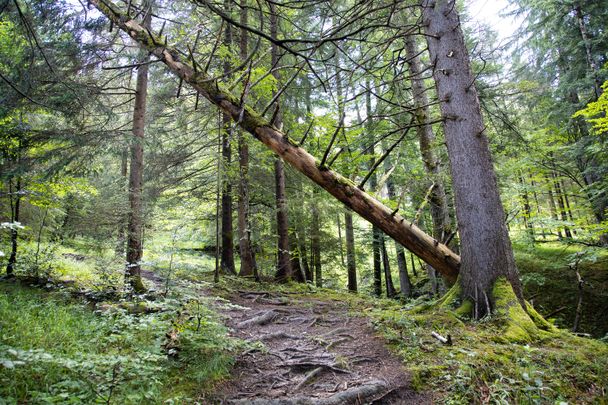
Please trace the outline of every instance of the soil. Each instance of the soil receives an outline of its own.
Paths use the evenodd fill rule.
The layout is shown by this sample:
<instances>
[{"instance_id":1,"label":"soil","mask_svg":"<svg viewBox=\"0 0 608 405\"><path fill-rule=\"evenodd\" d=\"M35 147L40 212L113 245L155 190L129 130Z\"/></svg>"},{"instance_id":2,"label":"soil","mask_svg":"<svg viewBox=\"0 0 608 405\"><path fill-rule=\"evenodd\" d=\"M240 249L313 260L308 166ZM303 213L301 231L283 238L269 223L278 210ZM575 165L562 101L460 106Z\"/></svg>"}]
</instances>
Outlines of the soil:
<instances>
[{"instance_id":1,"label":"soil","mask_svg":"<svg viewBox=\"0 0 608 405\"><path fill-rule=\"evenodd\" d=\"M259 350L249 350L238 357L231 379L222 385L211 400L215 403L226 404L416 404L431 403L431 399L423 394L416 393L410 386L410 377L397 357L389 352L383 339L377 336L366 318L350 312L346 303L334 301L320 301L301 295L287 295L242 291L229 297L230 303L235 304L221 310L233 335L239 338L263 343Z\"/></svg>"}]
</instances>

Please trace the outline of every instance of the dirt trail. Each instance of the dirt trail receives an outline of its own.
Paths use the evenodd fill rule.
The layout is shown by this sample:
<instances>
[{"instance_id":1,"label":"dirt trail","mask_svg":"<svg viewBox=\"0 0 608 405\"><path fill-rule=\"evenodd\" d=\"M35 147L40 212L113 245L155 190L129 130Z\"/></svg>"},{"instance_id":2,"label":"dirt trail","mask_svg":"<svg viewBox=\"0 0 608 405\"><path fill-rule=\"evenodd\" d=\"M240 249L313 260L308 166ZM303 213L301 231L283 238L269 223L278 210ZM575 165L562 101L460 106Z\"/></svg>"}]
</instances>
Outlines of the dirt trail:
<instances>
[{"instance_id":1,"label":"dirt trail","mask_svg":"<svg viewBox=\"0 0 608 405\"><path fill-rule=\"evenodd\" d=\"M302 295L286 295L241 291L230 298L231 303L241 306L222 310L228 326L233 330L232 334L242 339L262 341L267 349L257 351L251 350L238 357L231 379L221 387L213 400L222 404L286 405L293 404L412 404L431 403L430 398L416 393L410 387L409 377L399 360L387 350L382 339L376 336L367 319L350 314L347 305L341 302L315 300Z\"/></svg>"}]
</instances>

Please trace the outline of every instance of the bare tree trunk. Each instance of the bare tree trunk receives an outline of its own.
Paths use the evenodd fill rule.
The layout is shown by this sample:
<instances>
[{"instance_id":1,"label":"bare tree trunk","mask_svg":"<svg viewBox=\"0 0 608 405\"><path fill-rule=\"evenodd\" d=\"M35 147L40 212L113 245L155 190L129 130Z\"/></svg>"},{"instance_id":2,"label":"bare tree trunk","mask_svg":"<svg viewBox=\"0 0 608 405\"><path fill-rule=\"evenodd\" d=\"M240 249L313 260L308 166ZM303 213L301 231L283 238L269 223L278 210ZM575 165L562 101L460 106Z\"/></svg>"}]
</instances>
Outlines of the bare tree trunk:
<instances>
[{"instance_id":1,"label":"bare tree trunk","mask_svg":"<svg viewBox=\"0 0 608 405\"><path fill-rule=\"evenodd\" d=\"M248 105L242 106L239 97L233 94L223 86L211 81L199 70L196 74L191 63L179 56L180 52L166 45L163 40L145 30L137 21L127 18L125 13L110 0L89 0L118 27L146 48L170 69L173 73L192 86L200 95L230 114L237 123L270 149L310 179L371 223L377 226L412 252L430 264L453 282L458 277L460 264L460 257L443 244L435 241L416 226L360 189L353 183L329 168L321 167L312 155L289 140L281 131L266 120Z\"/></svg>"},{"instance_id":2,"label":"bare tree trunk","mask_svg":"<svg viewBox=\"0 0 608 405\"><path fill-rule=\"evenodd\" d=\"M400 244L395 241L395 245L398 267L399 272L400 290L401 295L404 299L412 296L412 287L407 268L407 262L405 256L404 248Z\"/></svg>"},{"instance_id":3,"label":"bare tree trunk","mask_svg":"<svg viewBox=\"0 0 608 405\"><path fill-rule=\"evenodd\" d=\"M552 183L548 175L544 175L548 186L547 191L548 198L551 215L553 220L557 222L559 219L557 213L557 209L554 196L552 190ZM560 228L558 225L557 230L558 239L562 240L563 236Z\"/></svg>"},{"instance_id":4,"label":"bare tree trunk","mask_svg":"<svg viewBox=\"0 0 608 405\"><path fill-rule=\"evenodd\" d=\"M374 288L374 294L379 297L382 293L382 256L381 251L383 234L381 230L376 225L372 225L372 243L373 265L373 274L374 278L373 282ZM366 150L371 156L368 166L369 170L373 169L375 165L375 151L373 135L373 114L371 100L371 84L368 78L366 80L366 88L369 89L366 93L365 97L366 111L366 129L369 139L369 146L367 146ZM369 179L370 187L373 192L377 192L377 178L376 173L373 173Z\"/></svg>"},{"instance_id":5,"label":"bare tree trunk","mask_svg":"<svg viewBox=\"0 0 608 405\"><path fill-rule=\"evenodd\" d=\"M356 259L354 236L353 222L353 218L351 210L346 209L344 213L345 221L346 252L347 267L348 283L348 290L352 292L357 292L357 282Z\"/></svg>"},{"instance_id":6,"label":"bare tree trunk","mask_svg":"<svg viewBox=\"0 0 608 405\"><path fill-rule=\"evenodd\" d=\"M221 256L221 269L226 274L236 274L234 259L234 254L232 206L232 176L229 175L230 170L224 170L222 189L221 206L222 223L221 227L222 231ZM224 112L222 119L223 123L222 142L222 154L223 164L225 168L230 168L232 158L231 143L231 119L230 115ZM230 50L232 46L232 26L226 23L223 41L225 48ZM225 74L229 73L231 66L228 57L224 62L223 70ZM231 6L229 1L225 1L225 7L227 11Z\"/></svg>"},{"instance_id":7,"label":"bare tree trunk","mask_svg":"<svg viewBox=\"0 0 608 405\"><path fill-rule=\"evenodd\" d=\"M566 182L562 181L560 182L562 193L563 191L564 202L567 215L568 218L571 223L574 223L572 212L569 201L568 194L565 187L565 183ZM570 230L575 237L577 234L576 230L574 228Z\"/></svg>"},{"instance_id":8,"label":"bare tree trunk","mask_svg":"<svg viewBox=\"0 0 608 405\"><path fill-rule=\"evenodd\" d=\"M416 41L416 37L408 34L405 39L406 54L409 62L409 72L411 76L412 92L415 109L415 117L418 125L417 130L420 150L425 170L430 179L429 186L431 190L429 205L433 224L433 237L440 242L444 242L451 233L451 222L444 185L440 178L440 164L433 150L433 145L435 137L432 127L429 123L431 114L420 59L420 54ZM432 266L428 265L426 270L431 282L433 296L439 292L439 286L436 271Z\"/></svg>"},{"instance_id":9,"label":"bare tree trunk","mask_svg":"<svg viewBox=\"0 0 608 405\"><path fill-rule=\"evenodd\" d=\"M407 269L407 264L403 247L396 241L394 241L395 245L396 254L399 273L399 279L401 294L404 298L411 297L411 283ZM395 200L397 196L394 183L390 177L386 181L388 196L391 200ZM385 161L385 169L386 171L390 170L390 162L388 157Z\"/></svg>"},{"instance_id":10,"label":"bare tree trunk","mask_svg":"<svg viewBox=\"0 0 608 405\"><path fill-rule=\"evenodd\" d=\"M256 281L259 281L259 275L252 250L249 212L250 208L249 189L249 149L247 141L243 136L243 132L239 128L238 135L239 175L238 221L238 226L239 248L241 262L239 275L244 276L249 276L253 275ZM240 55L243 60L247 59L248 49L248 31L245 29L240 29ZM248 23L247 0L241 0L240 22L245 27Z\"/></svg>"},{"instance_id":11,"label":"bare tree trunk","mask_svg":"<svg viewBox=\"0 0 608 405\"><path fill-rule=\"evenodd\" d=\"M145 291L141 276L141 261L143 253L143 218L142 195L144 161L143 163L144 152L143 148L145 131L145 122L148 80L148 75L150 55L143 47L140 51L140 64L137 75L135 102L133 116L133 138L131 144L131 155L129 179L129 194L130 208L128 222L127 249L126 259L127 263L126 280L134 291L139 293ZM143 25L145 29L150 29L151 23L151 4L146 3L144 9L146 10Z\"/></svg>"},{"instance_id":12,"label":"bare tree trunk","mask_svg":"<svg viewBox=\"0 0 608 405\"><path fill-rule=\"evenodd\" d=\"M12 191L12 179L9 179L9 191L11 207L11 221L12 225L10 233L11 237L11 251L6 269L7 276L12 277L14 273L17 261L18 237L18 229L17 224L20 220L21 187L21 178L17 176L16 185L16 190Z\"/></svg>"},{"instance_id":13,"label":"bare tree trunk","mask_svg":"<svg viewBox=\"0 0 608 405\"><path fill-rule=\"evenodd\" d=\"M381 240L381 249L385 280L385 284L387 297L395 297L396 293L392 279L389 259L388 252L386 248L386 242L384 236L385 235L381 235L382 239Z\"/></svg>"},{"instance_id":14,"label":"bare tree trunk","mask_svg":"<svg viewBox=\"0 0 608 405\"><path fill-rule=\"evenodd\" d=\"M282 157L276 157L275 162L275 177L277 217L277 235L278 239L277 248L277 269L275 278L282 281L293 278L293 271L291 264L289 245L289 238L288 213L285 189L285 174ZM275 3L269 1L270 17L270 25L271 37L277 39L278 21ZM279 101L277 100L274 107L275 108L273 125L281 131L283 124ZM273 70L278 66L280 58L277 45L273 43L271 49L271 62ZM278 68L271 73L275 79L280 82L280 74Z\"/></svg>"},{"instance_id":15,"label":"bare tree trunk","mask_svg":"<svg viewBox=\"0 0 608 405\"><path fill-rule=\"evenodd\" d=\"M492 289L497 279L502 276L506 277L524 308L522 290L504 217L504 210L500 198L490 150L473 77L461 27L454 0L423 0L423 16L427 41L431 60L434 65L433 73L440 105L446 142L450 161L462 255L460 276L463 298L472 301L474 318L480 318L493 311Z\"/></svg>"},{"instance_id":16,"label":"bare tree trunk","mask_svg":"<svg viewBox=\"0 0 608 405\"><path fill-rule=\"evenodd\" d=\"M520 174L519 178L520 184L522 188L521 192L521 196L524 210L524 225L532 243L534 243L535 239L535 235L533 225L531 221L532 214L531 213L531 207L528 194L527 188L527 184L524 179L523 175Z\"/></svg>"},{"instance_id":17,"label":"bare tree trunk","mask_svg":"<svg viewBox=\"0 0 608 405\"><path fill-rule=\"evenodd\" d=\"M300 221L296 222L297 234L297 244L300 257L301 265L305 275L305 281L313 281L313 275L308 256L307 245L307 235L304 227Z\"/></svg>"},{"instance_id":18,"label":"bare tree trunk","mask_svg":"<svg viewBox=\"0 0 608 405\"><path fill-rule=\"evenodd\" d=\"M119 216L119 221L117 233L117 243L115 249L115 255L118 257L125 255L125 223L127 220L125 213L121 208ZM121 190L123 190L127 187L128 181L128 164L129 148L125 146L121 154L121 177L124 179L124 183L121 182Z\"/></svg>"},{"instance_id":19,"label":"bare tree trunk","mask_svg":"<svg viewBox=\"0 0 608 405\"><path fill-rule=\"evenodd\" d=\"M553 178L553 182L555 189L555 194L558 204L560 212L561 220L566 223L568 219L563 198L563 195L559 181L555 172L552 173ZM572 238L572 234L569 227L566 225L564 225L564 230L566 238Z\"/></svg>"},{"instance_id":20,"label":"bare tree trunk","mask_svg":"<svg viewBox=\"0 0 608 405\"><path fill-rule=\"evenodd\" d=\"M317 199L320 197L317 189L315 186L313 189L312 203L311 240L311 251L315 282L317 287L322 287L323 285L321 257L320 230L320 218Z\"/></svg>"},{"instance_id":21,"label":"bare tree trunk","mask_svg":"<svg viewBox=\"0 0 608 405\"><path fill-rule=\"evenodd\" d=\"M343 247L342 233L341 226L340 215L339 213L336 217L337 226L338 232L339 250L340 258L340 262L343 267L345 266L345 261Z\"/></svg>"}]
</instances>

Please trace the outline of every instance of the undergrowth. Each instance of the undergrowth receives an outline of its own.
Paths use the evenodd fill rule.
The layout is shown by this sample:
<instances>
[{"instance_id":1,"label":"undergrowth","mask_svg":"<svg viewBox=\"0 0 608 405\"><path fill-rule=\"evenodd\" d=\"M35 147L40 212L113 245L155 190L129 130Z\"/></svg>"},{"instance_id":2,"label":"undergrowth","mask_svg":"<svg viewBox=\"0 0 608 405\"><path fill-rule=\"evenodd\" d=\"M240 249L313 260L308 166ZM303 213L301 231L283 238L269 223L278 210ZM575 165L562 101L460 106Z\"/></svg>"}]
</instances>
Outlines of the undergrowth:
<instances>
[{"instance_id":1,"label":"undergrowth","mask_svg":"<svg viewBox=\"0 0 608 405\"><path fill-rule=\"evenodd\" d=\"M15 281L0 283L0 403L100 403L135 404L204 402L204 396L218 381L228 376L236 351L243 349L243 342L228 337L226 329L210 306L212 300L175 292L171 298L153 297L154 301L117 301L85 304L81 299L74 299L69 291L43 291ZM190 314L179 326L179 356L167 356L162 347L166 333L173 325L178 312Z\"/></svg>"}]
</instances>

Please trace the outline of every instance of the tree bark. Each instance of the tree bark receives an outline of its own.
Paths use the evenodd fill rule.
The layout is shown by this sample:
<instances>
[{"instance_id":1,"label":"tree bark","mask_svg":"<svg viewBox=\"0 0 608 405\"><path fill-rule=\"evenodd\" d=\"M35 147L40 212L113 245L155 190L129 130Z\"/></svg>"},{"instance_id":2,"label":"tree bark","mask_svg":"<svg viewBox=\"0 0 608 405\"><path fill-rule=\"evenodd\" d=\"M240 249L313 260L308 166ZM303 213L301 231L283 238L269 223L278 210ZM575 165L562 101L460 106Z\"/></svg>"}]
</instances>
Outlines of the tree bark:
<instances>
[{"instance_id":1,"label":"tree bark","mask_svg":"<svg viewBox=\"0 0 608 405\"><path fill-rule=\"evenodd\" d=\"M131 153L129 180L129 198L130 206L128 222L127 249L126 259L127 263L126 280L134 291L138 293L145 291L141 276L141 261L143 253L143 218L142 195L144 161L143 163L144 151L145 120L148 82L148 76L150 55L143 47L140 51L140 63L137 73L136 91L133 118ZM151 23L151 5L146 2L144 9L146 10L143 25L144 29L150 29Z\"/></svg>"},{"instance_id":2,"label":"tree bark","mask_svg":"<svg viewBox=\"0 0 608 405\"><path fill-rule=\"evenodd\" d=\"M11 238L11 251L6 269L7 276L12 277L14 273L17 261L18 237L18 229L16 225L20 220L21 189L21 179L19 176L16 181L16 186L15 197L13 197L12 180L9 178L9 192L11 204L11 219L12 227L10 232Z\"/></svg>"},{"instance_id":3,"label":"tree bark","mask_svg":"<svg viewBox=\"0 0 608 405\"><path fill-rule=\"evenodd\" d=\"M249 185L249 149L247 141L243 136L243 131L239 128L237 132L238 153L239 157L239 185L238 208L238 228L240 263L240 276L249 276L253 275L256 281L260 280L252 250L251 239L250 220L249 216L250 210ZM241 59L245 60L248 53L248 31L245 29L240 29L240 53ZM247 0L241 0L240 23L246 26L248 23Z\"/></svg>"},{"instance_id":4,"label":"tree bark","mask_svg":"<svg viewBox=\"0 0 608 405\"><path fill-rule=\"evenodd\" d=\"M462 30L453 0L423 0L423 16L427 41L431 60L434 65L433 74L441 110L454 190L462 256L460 279L463 297L473 302L473 314L475 318L480 318L493 311L492 289L497 279L502 276L506 277L523 306L523 296L511 244L504 219L504 210L500 198L489 146L476 89Z\"/></svg>"},{"instance_id":5,"label":"tree bark","mask_svg":"<svg viewBox=\"0 0 608 405\"><path fill-rule=\"evenodd\" d=\"M524 179L523 175L519 174L519 180L521 188L521 196L524 212L524 225L531 241L533 244L535 241L535 236L534 229L533 225L531 221L532 214L530 202L527 190L527 184Z\"/></svg>"},{"instance_id":6,"label":"tree bark","mask_svg":"<svg viewBox=\"0 0 608 405\"><path fill-rule=\"evenodd\" d=\"M568 217L567 217L565 205L561 188L557 175L554 171L552 174L554 187L555 187L555 196L558 203L561 220L565 223L568 221ZM566 238L572 238L572 234L569 227L566 224L563 228Z\"/></svg>"},{"instance_id":7,"label":"tree bark","mask_svg":"<svg viewBox=\"0 0 608 405\"><path fill-rule=\"evenodd\" d=\"M354 236L353 219L352 213L350 210L346 209L344 213L345 223L346 252L348 283L348 290L352 292L357 292L357 282L356 259Z\"/></svg>"},{"instance_id":8,"label":"tree bark","mask_svg":"<svg viewBox=\"0 0 608 405\"><path fill-rule=\"evenodd\" d=\"M444 242L451 232L451 222L444 185L440 178L440 164L433 150L433 144L435 140L435 135L431 124L429 124L431 115L428 98L423 76L424 72L421 66L420 55L416 41L416 37L408 34L405 38L405 46L411 79L412 93L415 110L415 118L418 125L416 129L419 142L419 146L425 170L430 180L427 187L432 187L429 200L430 211L433 224L433 236L437 241ZM436 271L432 266L427 266L427 273L431 282L433 295L438 294L438 283Z\"/></svg>"},{"instance_id":9,"label":"tree bark","mask_svg":"<svg viewBox=\"0 0 608 405\"><path fill-rule=\"evenodd\" d=\"M381 245L382 258L384 271L386 292L387 297L394 297L396 294L392 278L388 253L386 246L386 241L383 234L382 236Z\"/></svg>"},{"instance_id":10,"label":"tree bark","mask_svg":"<svg viewBox=\"0 0 608 405\"><path fill-rule=\"evenodd\" d=\"M382 255L381 250L383 242L383 236L381 231L376 225L372 225L372 245L373 267L373 278L374 294L380 298L382 291ZM369 171L374 169L376 160L375 157L375 151L373 133L373 114L371 102L371 82L366 78L366 88L369 89L366 93L365 97L366 111L366 123L365 127L369 137L369 144L365 149L371 156L368 166ZM377 177L375 171L369 178L370 189L375 193L378 192L377 187Z\"/></svg>"},{"instance_id":11,"label":"tree bark","mask_svg":"<svg viewBox=\"0 0 608 405\"><path fill-rule=\"evenodd\" d=\"M231 116L227 113L223 111L222 118L223 125L222 138L222 159L224 168L223 172L224 174L223 178L221 204L222 231L221 254L221 268L223 273L232 275L236 273L234 259L234 254L232 206L233 201L232 196L232 176L229 175L230 171L226 169L230 167L232 159L231 140ZM223 43L226 49L230 50L232 46L232 26L226 23L224 32ZM231 70L230 59L226 58L223 68L225 75ZM230 5L230 1L225 1L226 10L229 11Z\"/></svg>"},{"instance_id":12,"label":"tree bark","mask_svg":"<svg viewBox=\"0 0 608 405\"><path fill-rule=\"evenodd\" d=\"M275 186L277 226L277 269L275 279L282 281L292 279L294 275L291 263L289 247L289 236L288 213L285 186L285 172L282 158L277 156L274 163L275 175ZM277 40L278 22L278 17L276 13L276 6L274 2L269 2L270 16L270 29L272 38ZM273 71L272 75L279 83L281 78L278 69L275 69L278 65L280 58L277 45L273 43L271 46L271 63ZM273 124L277 129L281 130L283 124L279 101L277 100L274 106L274 119Z\"/></svg>"},{"instance_id":13,"label":"tree bark","mask_svg":"<svg viewBox=\"0 0 608 405\"><path fill-rule=\"evenodd\" d=\"M191 64L179 56L179 52L165 44L164 39L148 32L136 21L129 18L115 4L108 0L89 0L93 4L117 26L145 47L175 74L189 84L200 94L211 102L230 114L237 123L296 169L320 186L371 223L376 225L389 235L454 282L459 273L460 257L441 243L435 243L434 239L397 213L382 204L360 189L353 183L336 172L325 167L321 167L314 157L288 139L281 131L270 123L249 106L240 104L240 97L233 94L222 85L214 81L209 81L207 76L200 71L195 72Z\"/></svg>"},{"instance_id":14,"label":"tree bark","mask_svg":"<svg viewBox=\"0 0 608 405\"><path fill-rule=\"evenodd\" d=\"M319 196L318 190L315 186L313 189L312 203L311 240L311 248L312 262L314 270L315 285L322 288L323 284L321 258L320 228L320 218L317 200Z\"/></svg>"}]
</instances>

